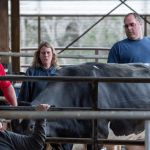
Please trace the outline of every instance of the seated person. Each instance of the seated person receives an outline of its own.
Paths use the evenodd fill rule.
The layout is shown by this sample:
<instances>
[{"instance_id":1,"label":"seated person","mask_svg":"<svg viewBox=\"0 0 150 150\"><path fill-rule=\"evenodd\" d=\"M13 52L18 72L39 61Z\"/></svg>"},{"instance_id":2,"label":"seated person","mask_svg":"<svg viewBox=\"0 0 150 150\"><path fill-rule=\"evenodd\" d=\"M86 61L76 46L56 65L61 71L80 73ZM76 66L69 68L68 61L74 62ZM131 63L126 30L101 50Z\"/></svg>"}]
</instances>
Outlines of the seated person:
<instances>
[{"instance_id":1,"label":"seated person","mask_svg":"<svg viewBox=\"0 0 150 150\"><path fill-rule=\"evenodd\" d=\"M14 133L10 131L0 131L0 150L42 150L44 148L45 142L45 137L46 139L45 132L45 128L46 124L44 119L39 119L37 120L36 121L34 131L32 135L31 136L21 135ZM46 111L48 110L50 106L47 104L42 104L36 107L36 111Z\"/></svg>"},{"instance_id":2,"label":"seated person","mask_svg":"<svg viewBox=\"0 0 150 150\"><path fill-rule=\"evenodd\" d=\"M28 68L25 75L28 76L50 76L56 72L59 68L58 62L57 59L57 54L55 50L50 43L46 42L42 42L39 46L37 51L36 51L34 55L34 59L31 67ZM18 98L18 102L21 101L23 101L32 102L39 93L46 87L47 83L48 82L29 82L25 81L27 82L23 82L21 88Z\"/></svg>"}]
</instances>

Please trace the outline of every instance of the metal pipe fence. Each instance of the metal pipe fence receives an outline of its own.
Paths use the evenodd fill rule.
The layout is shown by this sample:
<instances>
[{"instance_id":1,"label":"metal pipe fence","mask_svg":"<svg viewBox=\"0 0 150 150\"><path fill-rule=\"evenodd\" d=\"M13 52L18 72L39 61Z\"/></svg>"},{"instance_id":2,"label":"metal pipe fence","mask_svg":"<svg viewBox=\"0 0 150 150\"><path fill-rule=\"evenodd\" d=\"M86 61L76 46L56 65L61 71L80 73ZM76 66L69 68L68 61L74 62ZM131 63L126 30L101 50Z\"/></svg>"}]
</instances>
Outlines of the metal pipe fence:
<instances>
[{"instance_id":1,"label":"metal pipe fence","mask_svg":"<svg viewBox=\"0 0 150 150\"><path fill-rule=\"evenodd\" d=\"M88 119L92 119L93 121L93 131L92 138L90 139L83 139L79 141L79 139L72 138L72 139L64 138L66 139L58 138L47 138L47 141L54 143L62 142L63 143L88 143L93 145L93 150L97 148L97 144L117 144L138 145L144 145L144 141L138 141L110 140L98 139L97 136L97 119L137 119L146 120L145 126L146 132L146 137L145 142L146 150L149 150L150 136L149 138L150 125L150 121L148 121L150 117L150 110L145 111L144 109L133 109L133 111L129 109L123 110L125 109L115 111L115 108L111 110L107 109L107 110L102 109L104 110L98 108L98 82L114 82L125 83L129 82L134 83L150 83L150 78L142 78L114 77L109 78L107 77L98 78L88 77L71 77L67 76L63 77L41 77L13 76L0 76L0 80L7 80L14 81L12 80L21 81L38 81L59 82L88 82L93 83L94 87L92 91L92 108L85 108L89 110L80 111L77 107L78 111L73 110L67 111L58 110L54 111L42 112L39 113L35 111L20 111L20 107L10 107L10 108L14 111L6 110L8 107L0 110L4 113L0 113L0 117L9 119L30 118L36 119L39 118L54 119L52 118L58 119L63 118ZM31 106L32 110L36 108ZM56 108L59 109L64 109L62 108ZM50 108L50 110L52 109L54 108Z\"/></svg>"},{"instance_id":2,"label":"metal pipe fence","mask_svg":"<svg viewBox=\"0 0 150 150\"><path fill-rule=\"evenodd\" d=\"M94 110L88 111L52 111L40 112L40 113L36 111L31 111L24 109L22 109L27 111L23 111L22 112L20 108L20 110L16 111L15 108L11 110L1 110L2 112L0 115L1 118L11 119L9 118L16 119L24 118L27 119L40 119L44 118L49 120L50 119L67 119L65 118L74 119L110 119L133 119L137 120L138 119L142 120L146 120L150 118L150 110L148 111L139 111L129 112L122 110L124 111L100 111L102 110L96 111L92 111Z\"/></svg>"},{"instance_id":3,"label":"metal pipe fence","mask_svg":"<svg viewBox=\"0 0 150 150\"><path fill-rule=\"evenodd\" d=\"M93 56L87 55L69 55L61 54L57 54L57 57L60 58L67 58L82 59L107 59L107 55L91 55ZM19 53L15 52L11 53L4 52L0 52L0 56L4 56L19 57L33 57L34 55L34 53Z\"/></svg>"},{"instance_id":4,"label":"metal pipe fence","mask_svg":"<svg viewBox=\"0 0 150 150\"><path fill-rule=\"evenodd\" d=\"M66 49L67 51L70 50L79 50L77 51L82 50L91 50L89 51L94 50L99 50L104 51L108 51L111 49L108 47L70 47ZM22 46L21 51L33 51L37 50L37 47L23 47ZM55 47L55 50L58 50L56 51L64 49L64 47Z\"/></svg>"},{"instance_id":5,"label":"metal pipe fence","mask_svg":"<svg viewBox=\"0 0 150 150\"><path fill-rule=\"evenodd\" d=\"M107 59L108 57L108 55L99 55L98 51L108 51L111 49L107 47L80 47L75 48L77 47L70 47L66 49L67 51L70 50L75 50L79 51L81 50L86 51L84 50L89 51L89 50L91 51L95 51L95 55L73 55L61 54L57 54L57 57L60 58L64 58L71 59L69 58L76 59L95 59L95 62L98 62L98 59ZM23 53L23 51L33 51L37 50L37 47L29 47L27 48L21 48L22 53L12 52L14 53L8 52L10 53L6 52L0 52L0 56L18 57L33 57L34 55L34 53L33 52L29 53ZM56 51L60 51L64 49L63 47L55 47ZM20 67L30 67L30 64L21 64ZM60 64L60 67L63 67L69 65L67 64ZM69 64L72 65L74 64Z\"/></svg>"}]
</instances>

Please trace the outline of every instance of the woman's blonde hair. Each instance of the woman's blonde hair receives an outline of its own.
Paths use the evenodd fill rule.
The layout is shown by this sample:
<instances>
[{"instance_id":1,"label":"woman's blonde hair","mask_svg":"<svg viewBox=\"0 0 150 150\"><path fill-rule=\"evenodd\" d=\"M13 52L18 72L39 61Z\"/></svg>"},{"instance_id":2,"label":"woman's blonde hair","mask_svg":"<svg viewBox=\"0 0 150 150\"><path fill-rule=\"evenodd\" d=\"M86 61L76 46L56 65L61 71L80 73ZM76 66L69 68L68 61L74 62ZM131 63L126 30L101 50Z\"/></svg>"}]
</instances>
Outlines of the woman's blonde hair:
<instances>
[{"instance_id":1,"label":"woman's blonde hair","mask_svg":"<svg viewBox=\"0 0 150 150\"><path fill-rule=\"evenodd\" d=\"M56 67L54 68L59 68L57 57L57 54L55 50L51 44L45 41L43 42L41 42L37 50L34 54L34 58L32 63L32 67L39 68L40 67L40 63L41 65L42 63L39 57L40 51L43 46L50 48L51 48L53 55L51 63L51 67L52 65Z\"/></svg>"}]
</instances>

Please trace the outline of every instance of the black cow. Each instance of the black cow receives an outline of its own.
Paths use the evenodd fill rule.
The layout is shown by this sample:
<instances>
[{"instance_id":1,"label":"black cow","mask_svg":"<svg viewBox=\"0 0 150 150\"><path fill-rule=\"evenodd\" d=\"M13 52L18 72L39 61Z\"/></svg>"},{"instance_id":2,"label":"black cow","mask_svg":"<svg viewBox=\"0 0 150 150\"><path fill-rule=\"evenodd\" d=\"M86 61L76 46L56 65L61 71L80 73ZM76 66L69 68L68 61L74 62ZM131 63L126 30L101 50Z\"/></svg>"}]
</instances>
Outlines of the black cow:
<instances>
[{"instance_id":1,"label":"black cow","mask_svg":"<svg viewBox=\"0 0 150 150\"><path fill-rule=\"evenodd\" d=\"M98 83L98 107L101 108L150 108L150 84L146 83ZM92 107L92 83L80 83L71 82L73 83L61 82L50 82L47 86L35 99L30 105L37 105L42 103L46 103L58 107ZM130 64L126 65L120 64L114 64L92 63L79 64L81 65L64 67L54 74L54 76L76 76L99 77L150 77L150 70L149 66L142 64ZM46 132L47 136L54 137L64 137L87 138L92 138L92 124L91 120L61 119L51 121L47 121ZM140 120L118 120L98 119L98 138L102 139L106 139L108 135L108 123L110 120L110 127L114 132L117 136L122 135L127 135L133 133L141 133L144 129L144 123ZM34 120L23 120L20 124L16 121L12 121L12 127L15 132L29 132L34 125ZM62 149L70 150L72 145L63 145L65 144L57 145L51 145L57 149L59 145ZM88 145L88 150L90 150L92 146ZM99 145L99 149L101 149L103 145Z\"/></svg>"}]
</instances>

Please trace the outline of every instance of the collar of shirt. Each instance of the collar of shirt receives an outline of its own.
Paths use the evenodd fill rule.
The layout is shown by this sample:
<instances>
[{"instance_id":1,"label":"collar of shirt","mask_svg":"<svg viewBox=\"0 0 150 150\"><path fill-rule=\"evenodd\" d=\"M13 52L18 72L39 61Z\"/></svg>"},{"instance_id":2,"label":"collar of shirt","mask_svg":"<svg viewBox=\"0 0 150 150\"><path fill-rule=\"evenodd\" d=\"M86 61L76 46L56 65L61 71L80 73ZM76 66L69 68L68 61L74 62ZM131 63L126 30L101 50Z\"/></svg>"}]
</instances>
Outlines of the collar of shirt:
<instances>
[{"instance_id":1,"label":"collar of shirt","mask_svg":"<svg viewBox=\"0 0 150 150\"><path fill-rule=\"evenodd\" d=\"M53 66L52 66L48 69L47 69L42 65L39 66L43 69L43 70L51 73L51 74L55 73L57 69Z\"/></svg>"}]
</instances>

